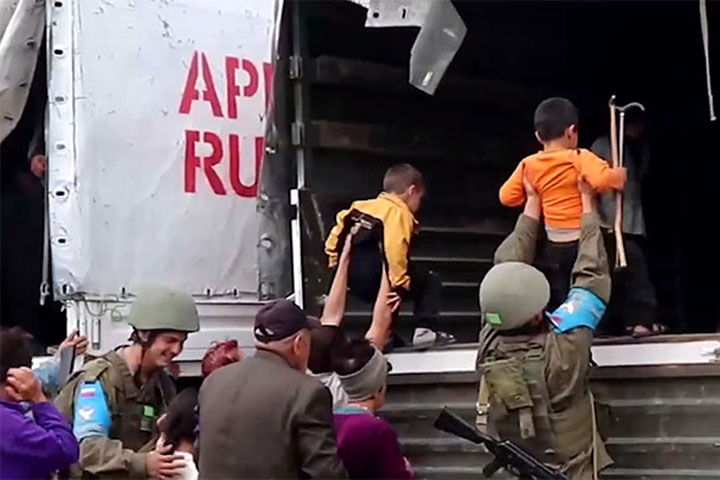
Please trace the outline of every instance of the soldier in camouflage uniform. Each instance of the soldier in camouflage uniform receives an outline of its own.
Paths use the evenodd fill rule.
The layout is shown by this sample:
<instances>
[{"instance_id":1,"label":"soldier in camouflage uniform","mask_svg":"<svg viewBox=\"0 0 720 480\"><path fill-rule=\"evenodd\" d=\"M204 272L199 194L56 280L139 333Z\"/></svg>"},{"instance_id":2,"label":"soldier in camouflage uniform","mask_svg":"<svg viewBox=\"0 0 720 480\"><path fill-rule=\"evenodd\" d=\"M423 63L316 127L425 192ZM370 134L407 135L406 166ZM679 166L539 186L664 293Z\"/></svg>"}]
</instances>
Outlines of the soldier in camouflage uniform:
<instances>
[{"instance_id":1,"label":"soldier in camouflage uniform","mask_svg":"<svg viewBox=\"0 0 720 480\"><path fill-rule=\"evenodd\" d=\"M513 232L498 249L495 255L495 265L483 279L480 289L480 304L484 322L480 338L478 369L482 377L478 412L480 425L485 414L489 429L503 439L509 439L524 447L545 463L559 468L573 480L597 478L599 471L613 463L598 432L593 398L588 386L593 333L604 313L610 294L609 269L598 218L592 203L593 192L585 185L581 186L583 201L582 229L578 255L572 274L573 284L565 302L552 314L545 312L550 296L550 286L543 274L529 264L533 261L540 224L540 200L530 186L526 184L528 200Z\"/></svg>"},{"instance_id":2,"label":"soldier in camouflage uniform","mask_svg":"<svg viewBox=\"0 0 720 480\"><path fill-rule=\"evenodd\" d=\"M183 461L164 447L156 449L158 434L156 421L164 412L176 391L173 381L165 370L181 351L188 334L199 330L199 318L193 298L185 293L161 288L150 288L139 293L132 307L128 322L133 328L130 345L120 347L88 363L70 379L56 400L56 404L73 426L73 430L80 444L80 460L71 473L73 477L152 478L169 477L183 465Z\"/></svg>"}]
</instances>

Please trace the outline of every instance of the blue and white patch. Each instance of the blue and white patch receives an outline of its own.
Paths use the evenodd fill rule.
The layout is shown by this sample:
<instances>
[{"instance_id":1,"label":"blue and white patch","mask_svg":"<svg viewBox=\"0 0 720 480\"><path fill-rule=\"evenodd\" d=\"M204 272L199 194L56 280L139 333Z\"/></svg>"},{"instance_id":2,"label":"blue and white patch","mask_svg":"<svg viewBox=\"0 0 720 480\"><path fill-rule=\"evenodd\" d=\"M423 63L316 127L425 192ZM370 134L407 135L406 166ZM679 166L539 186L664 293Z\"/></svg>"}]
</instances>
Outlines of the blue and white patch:
<instances>
[{"instance_id":1,"label":"blue and white patch","mask_svg":"<svg viewBox=\"0 0 720 480\"><path fill-rule=\"evenodd\" d=\"M74 420L73 431L78 441L91 436L108 436L111 425L111 419L110 410L107 403L107 398L101 383L97 381L95 382L85 382L80 385L76 396L74 408Z\"/></svg>"},{"instance_id":2,"label":"blue and white patch","mask_svg":"<svg viewBox=\"0 0 720 480\"><path fill-rule=\"evenodd\" d=\"M596 295L592 291L582 288L577 287L571 289L565 302L552 313L547 315L554 326L554 330L558 333L565 333L579 327L587 327L594 331L601 320L606 310L606 304Z\"/></svg>"}]
</instances>

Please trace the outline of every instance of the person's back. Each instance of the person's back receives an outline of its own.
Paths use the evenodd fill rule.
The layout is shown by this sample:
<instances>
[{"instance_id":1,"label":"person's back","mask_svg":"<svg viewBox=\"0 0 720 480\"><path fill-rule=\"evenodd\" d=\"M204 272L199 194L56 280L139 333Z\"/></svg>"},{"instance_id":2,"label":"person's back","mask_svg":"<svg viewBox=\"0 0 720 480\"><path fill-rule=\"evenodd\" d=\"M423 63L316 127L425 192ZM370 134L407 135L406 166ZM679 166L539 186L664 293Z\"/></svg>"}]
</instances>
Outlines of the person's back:
<instances>
[{"instance_id":1,"label":"person's back","mask_svg":"<svg viewBox=\"0 0 720 480\"><path fill-rule=\"evenodd\" d=\"M344 407L335 411L334 422L338 445L338 452L351 479L390 479L407 478L411 476L404 463L399 450L397 436L388 422L361 409L350 407ZM387 470L394 468L398 469L394 475L388 475Z\"/></svg>"},{"instance_id":2,"label":"person's back","mask_svg":"<svg viewBox=\"0 0 720 480\"><path fill-rule=\"evenodd\" d=\"M503 413L492 409L489 420L501 438L511 439L526 448L538 458L550 464L561 465L569 463L573 460L577 463L588 462L585 471L590 470L593 439L593 429L589 420L593 415L592 401L586 385L590 367L590 351L593 335L589 328L577 328L568 332L559 332L555 330L541 330L525 335L500 336L490 345L482 345L484 352L483 368L491 390L501 389L515 381L511 371L514 366L522 366L523 385L528 386ZM599 441L600 470L610 463L604 448ZM528 418L532 418L532 436L523 430Z\"/></svg>"},{"instance_id":3,"label":"person's back","mask_svg":"<svg viewBox=\"0 0 720 480\"><path fill-rule=\"evenodd\" d=\"M594 153L584 149L557 149L559 150L542 151L527 157L522 161L526 177L540 196L543 208L545 224L548 229L579 229L582 207L580 193L577 188L578 177L581 168L580 164L587 161L593 162Z\"/></svg>"},{"instance_id":4,"label":"person's back","mask_svg":"<svg viewBox=\"0 0 720 480\"><path fill-rule=\"evenodd\" d=\"M375 416L375 412L385 404L389 365L381 352L363 339L348 339L343 345L339 345L333 353L332 364L348 397L348 404L335 410L334 422L339 454L351 479L364 480L368 479L387 480L412 479L413 474L408 463L402 455L397 437L391 426L384 420Z\"/></svg>"},{"instance_id":5,"label":"person's back","mask_svg":"<svg viewBox=\"0 0 720 480\"><path fill-rule=\"evenodd\" d=\"M255 337L258 342L256 354L239 362L220 368L204 380L199 397L200 421L200 478L228 479L233 478L274 479L311 478L345 478L346 474L338 458L332 427L332 404L330 394L318 380L305 374L309 349L309 334L307 320L297 307L284 300L263 308L256 317ZM288 317L296 315L296 325L288 325ZM292 353L301 348L304 354Z\"/></svg>"},{"instance_id":6,"label":"person's back","mask_svg":"<svg viewBox=\"0 0 720 480\"><path fill-rule=\"evenodd\" d=\"M483 379L480 390L479 410L487 412L487 422L501 438L513 441L525 448L541 461L561 469L573 480L588 480L612 462L606 451L595 425L593 400L588 384L593 333L604 313L610 296L610 274L598 217L593 211L593 192L584 185L582 195L583 218L577 258L573 268L573 284L563 304L551 313L544 311L550 298L550 286L544 275L529 264L534 260L541 209L537 194L527 184L528 201L514 231L499 247L495 256L495 265L483 279L480 289L480 306L486 323L481 332L477 366Z\"/></svg>"},{"instance_id":7,"label":"person's back","mask_svg":"<svg viewBox=\"0 0 720 480\"><path fill-rule=\"evenodd\" d=\"M298 418L304 414L302 410L313 399L321 399L327 405L328 417L331 407L330 395L319 381L301 372L288 368L283 359L270 352L257 352L255 356L247 358L242 362L223 367L207 378L201 389L199 405L201 418L200 439L201 448L200 469L202 478L301 478L302 465L298 461L297 450L302 447L293 436ZM232 455L213 455L213 452L232 452Z\"/></svg>"}]
</instances>

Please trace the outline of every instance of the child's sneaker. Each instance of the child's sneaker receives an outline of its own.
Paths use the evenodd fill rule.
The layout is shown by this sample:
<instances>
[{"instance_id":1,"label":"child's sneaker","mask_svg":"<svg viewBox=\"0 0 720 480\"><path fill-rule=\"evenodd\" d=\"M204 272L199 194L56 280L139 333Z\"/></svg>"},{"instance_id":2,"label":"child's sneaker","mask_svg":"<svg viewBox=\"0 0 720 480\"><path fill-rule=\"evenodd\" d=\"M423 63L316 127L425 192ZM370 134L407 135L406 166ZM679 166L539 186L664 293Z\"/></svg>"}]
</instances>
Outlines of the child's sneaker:
<instances>
[{"instance_id":1,"label":"child's sneaker","mask_svg":"<svg viewBox=\"0 0 720 480\"><path fill-rule=\"evenodd\" d=\"M440 331L434 331L430 329L422 327L417 327L414 332L412 342L412 349L423 349L443 346L455 343L456 339L452 334Z\"/></svg>"}]
</instances>

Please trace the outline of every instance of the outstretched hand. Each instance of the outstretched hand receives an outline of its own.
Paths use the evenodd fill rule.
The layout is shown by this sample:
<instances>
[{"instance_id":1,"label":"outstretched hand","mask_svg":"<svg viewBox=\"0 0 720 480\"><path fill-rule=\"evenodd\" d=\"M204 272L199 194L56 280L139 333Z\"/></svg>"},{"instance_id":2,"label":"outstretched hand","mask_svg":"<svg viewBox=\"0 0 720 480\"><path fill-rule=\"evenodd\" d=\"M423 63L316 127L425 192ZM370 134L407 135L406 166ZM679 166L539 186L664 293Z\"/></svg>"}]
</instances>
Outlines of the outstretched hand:
<instances>
[{"instance_id":1,"label":"outstretched hand","mask_svg":"<svg viewBox=\"0 0 720 480\"><path fill-rule=\"evenodd\" d=\"M359 230L360 226L356 222L351 228L347 235L346 235L345 239L341 253L341 259L345 259L349 258L350 252L352 248L352 240Z\"/></svg>"},{"instance_id":2,"label":"outstretched hand","mask_svg":"<svg viewBox=\"0 0 720 480\"><path fill-rule=\"evenodd\" d=\"M147 454L146 461L146 472L149 478L164 479L170 479L180 474L185 467L185 460L181 455L174 453L172 445L165 445L162 435L156 445L156 449Z\"/></svg>"},{"instance_id":3,"label":"outstretched hand","mask_svg":"<svg viewBox=\"0 0 720 480\"><path fill-rule=\"evenodd\" d=\"M62 350L63 348L70 347L74 347L76 356L82 355L87 351L88 345L88 340L86 336L78 335L78 331L74 330L59 346L58 351Z\"/></svg>"},{"instance_id":4,"label":"outstretched hand","mask_svg":"<svg viewBox=\"0 0 720 480\"><path fill-rule=\"evenodd\" d=\"M392 313L396 312L401 306L402 300L399 294L391 291L391 292L387 294L387 299L386 297L387 305L389 306Z\"/></svg>"}]
</instances>

